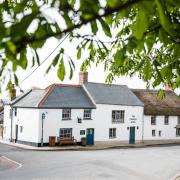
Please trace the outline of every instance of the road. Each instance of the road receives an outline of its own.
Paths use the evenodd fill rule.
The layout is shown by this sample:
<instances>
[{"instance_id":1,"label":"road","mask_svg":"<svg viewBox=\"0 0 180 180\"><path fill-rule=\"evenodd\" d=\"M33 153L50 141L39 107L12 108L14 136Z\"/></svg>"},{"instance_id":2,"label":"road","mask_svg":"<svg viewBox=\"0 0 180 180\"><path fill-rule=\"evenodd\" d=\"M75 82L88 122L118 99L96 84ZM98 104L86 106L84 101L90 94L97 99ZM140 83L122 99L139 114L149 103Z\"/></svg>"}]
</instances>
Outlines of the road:
<instances>
[{"instance_id":1,"label":"road","mask_svg":"<svg viewBox=\"0 0 180 180\"><path fill-rule=\"evenodd\" d=\"M5 145L0 144L0 156L5 157L17 162L17 166L10 166L0 168L0 179L19 179L70 179L74 180L85 179L91 180L98 179L96 180L103 179L114 180L118 179L127 180L167 180L174 176L175 174L180 173L180 146L158 147L141 148L123 149L102 150L98 151L55 151L47 152L33 151L23 150ZM2 160L0 160L0 166L3 166ZM19 168L18 164L23 165Z\"/></svg>"}]
</instances>

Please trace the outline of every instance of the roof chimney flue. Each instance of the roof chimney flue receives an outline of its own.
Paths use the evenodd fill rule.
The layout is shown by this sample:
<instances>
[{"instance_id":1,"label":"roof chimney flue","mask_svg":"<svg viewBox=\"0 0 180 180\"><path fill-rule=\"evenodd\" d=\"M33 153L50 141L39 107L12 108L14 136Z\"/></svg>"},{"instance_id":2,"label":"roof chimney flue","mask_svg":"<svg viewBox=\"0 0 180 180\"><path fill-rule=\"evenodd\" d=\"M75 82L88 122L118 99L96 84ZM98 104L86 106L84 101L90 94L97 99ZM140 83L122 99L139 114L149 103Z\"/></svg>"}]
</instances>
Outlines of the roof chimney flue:
<instances>
[{"instance_id":1,"label":"roof chimney flue","mask_svg":"<svg viewBox=\"0 0 180 180\"><path fill-rule=\"evenodd\" d=\"M173 91L172 85L170 84L166 84L165 86L165 90L168 91Z\"/></svg>"},{"instance_id":2,"label":"roof chimney flue","mask_svg":"<svg viewBox=\"0 0 180 180\"><path fill-rule=\"evenodd\" d=\"M86 82L88 82L88 72L80 72L79 75L79 84L81 85L85 83Z\"/></svg>"}]
</instances>

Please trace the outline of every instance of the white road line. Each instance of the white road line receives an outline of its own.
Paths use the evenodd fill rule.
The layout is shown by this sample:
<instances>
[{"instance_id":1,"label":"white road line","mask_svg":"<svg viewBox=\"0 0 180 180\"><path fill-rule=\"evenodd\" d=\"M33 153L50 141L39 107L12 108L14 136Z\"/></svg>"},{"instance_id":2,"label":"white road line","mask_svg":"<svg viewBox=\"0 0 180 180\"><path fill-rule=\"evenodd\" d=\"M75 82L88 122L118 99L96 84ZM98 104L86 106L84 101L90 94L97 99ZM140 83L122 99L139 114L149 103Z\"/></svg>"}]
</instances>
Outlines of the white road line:
<instances>
[{"instance_id":1,"label":"white road line","mask_svg":"<svg viewBox=\"0 0 180 180\"><path fill-rule=\"evenodd\" d=\"M18 167L14 169L16 169L16 170L22 167L23 165L13 160L8 158L5 156L0 156L3 158L7 159L7 160L12 162L18 165Z\"/></svg>"},{"instance_id":2,"label":"white road line","mask_svg":"<svg viewBox=\"0 0 180 180\"><path fill-rule=\"evenodd\" d=\"M180 173L178 173L171 178L170 179L170 180L174 180L178 177L180 176Z\"/></svg>"}]
</instances>

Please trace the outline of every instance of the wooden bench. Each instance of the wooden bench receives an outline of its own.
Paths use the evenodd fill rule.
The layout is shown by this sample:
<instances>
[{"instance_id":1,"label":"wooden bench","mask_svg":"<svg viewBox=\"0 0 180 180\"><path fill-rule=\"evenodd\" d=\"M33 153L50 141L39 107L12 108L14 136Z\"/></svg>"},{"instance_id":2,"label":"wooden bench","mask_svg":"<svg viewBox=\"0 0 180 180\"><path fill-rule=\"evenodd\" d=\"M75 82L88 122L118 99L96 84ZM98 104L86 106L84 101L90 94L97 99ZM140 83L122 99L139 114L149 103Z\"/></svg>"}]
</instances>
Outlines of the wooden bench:
<instances>
[{"instance_id":1,"label":"wooden bench","mask_svg":"<svg viewBox=\"0 0 180 180\"><path fill-rule=\"evenodd\" d=\"M74 137L58 137L57 140L59 145L73 145L77 143L77 141L78 140L74 139Z\"/></svg>"}]
</instances>

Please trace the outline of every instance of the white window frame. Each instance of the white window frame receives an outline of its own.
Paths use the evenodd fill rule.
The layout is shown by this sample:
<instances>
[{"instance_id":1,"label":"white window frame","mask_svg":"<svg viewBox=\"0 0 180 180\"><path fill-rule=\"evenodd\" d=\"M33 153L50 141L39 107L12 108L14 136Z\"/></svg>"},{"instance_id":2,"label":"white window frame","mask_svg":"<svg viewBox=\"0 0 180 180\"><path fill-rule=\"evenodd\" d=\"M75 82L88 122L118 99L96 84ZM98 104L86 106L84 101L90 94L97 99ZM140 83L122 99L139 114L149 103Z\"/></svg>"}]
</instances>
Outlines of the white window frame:
<instances>
[{"instance_id":1,"label":"white window frame","mask_svg":"<svg viewBox=\"0 0 180 180\"><path fill-rule=\"evenodd\" d=\"M72 137L72 128L60 128L59 133L59 137Z\"/></svg>"},{"instance_id":2,"label":"white window frame","mask_svg":"<svg viewBox=\"0 0 180 180\"><path fill-rule=\"evenodd\" d=\"M62 109L62 120L71 120L71 109L69 108L66 108Z\"/></svg>"},{"instance_id":3,"label":"white window frame","mask_svg":"<svg viewBox=\"0 0 180 180\"><path fill-rule=\"evenodd\" d=\"M83 119L86 120L91 120L91 116L92 110L90 109L84 109Z\"/></svg>"},{"instance_id":4,"label":"white window frame","mask_svg":"<svg viewBox=\"0 0 180 180\"><path fill-rule=\"evenodd\" d=\"M167 115L165 116L164 117L164 123L165 125L169 125L169 116Z\"/></svg>"},{"instance_id":5,"label":"white window frame","mask_svg":"<svg viewBox=\"0 0 180 180\"><path fill-rule=\"evenodd\" d=\"M109 139L113 139L116 138L116 128L109 128Z\"/></svg>"},{"instance_id":6,"label":"white window frame","mask_svg":"<svg viewBox=\"0 0 180 180\"><path fill-rule=\"evenodd\" d=\"M154 115L152 116L151 116L151 125L156 125L156 116ZM154 123L152 123L153 122L154 120Z\"/></svg>"},{"instance_id":7,"label":"white window frame","mask_svg":"<svg viewBox=\"0 0 180 180\"><path fill-rule=\"evenodd\" d=\"M153 129L152 132L152 137L155 137L156 135L156 130Z\"/></svg>"},{"instance_id":8,"label":"white window frame","mask_svg":"<svg viewBox=\"0 0 180 180\"><path fill-rule=\"evenodd\" d=\"M180 116L178 116L177 119L177 124L180 124Z\"/></svg>"},{"instance_id":9,"label":"white window frame","mask_svg":"<svg viewBox=\"0 0 180 180\"><path fill-rule=\"evenodd\" d=\"M20 126L20 133L23 133L23 126Z\"/></svg>"},{"instance_id":10,"label":"white window frame","mask_svg":"<svg viewBox=\"0 0 180 180\"><path fill-rule=\"evenodd\" d=\"M125 113L125 111L123 110L113 110L112 113L112 123L124 123Z\"/></svg>"}]
</instances>

